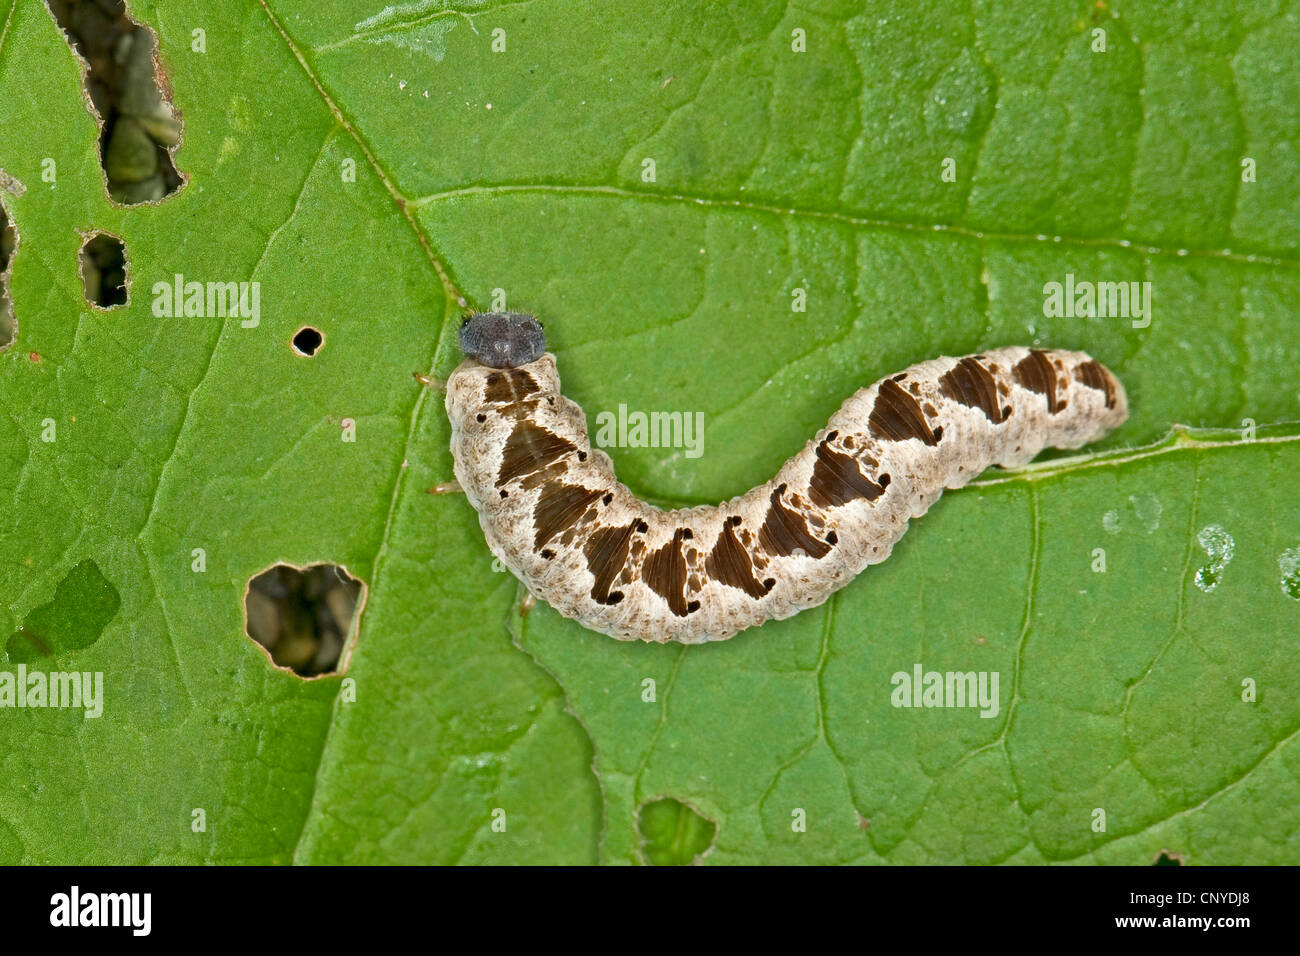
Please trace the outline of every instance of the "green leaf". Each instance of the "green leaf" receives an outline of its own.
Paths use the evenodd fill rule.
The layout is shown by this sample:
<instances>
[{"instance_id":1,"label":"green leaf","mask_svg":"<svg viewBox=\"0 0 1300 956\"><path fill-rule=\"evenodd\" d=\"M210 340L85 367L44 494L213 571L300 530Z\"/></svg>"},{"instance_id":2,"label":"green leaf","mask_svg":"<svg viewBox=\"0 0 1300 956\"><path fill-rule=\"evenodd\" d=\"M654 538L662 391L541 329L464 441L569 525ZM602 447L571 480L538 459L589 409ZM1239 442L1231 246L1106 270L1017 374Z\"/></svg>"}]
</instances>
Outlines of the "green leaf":
<instances>
[{"instance_id":1,"label":"green leaf","mask_svg":"<svg viewBox=\"0 0 1300 956\"><path fill-rule=\"evenodd\" d=\"M152 28L185 132L175 163L189 183L157 206L110 204L77 62L42 4L0 6L0 165L26 192L1 196L20 237L10 282L19 338L0 357L0 483L16 503L0 530L0 634L63 632L58 669L104 673L104 715L0 708L0 862L633 862L698 853L640 814L668 797L717 826L706 862L1153 862L1163 849L1191 863L1300 862L1295 736L1300 725L1295 474L1300 454L1300 420L1300 155L1300 79L1277 67L1300 42L1300 21L1286 4L1016 3L730 4L257 2L237 8L170 0L130 6ZM449 373L461 301L484 309L500 299L543 316L569 394L593 416L619 408L704 412L703 449L610 448L622 480L656 502L715 503L768 478L855 388L925 358L1018 343L1088 349L1122 377L1134 414L1091 458L1050 460L946 496L895 549L825 606L709 647L620 645L538 606L521 619L517 583L497 572L466 501L425 491L452 477L441 398L415 385L411 372ZM367 587L346 674L306 681L276 669L242 631L247 580L278 562L342 564ZM1152 283L1152 319L1045 317L1044 284L1066 278ZM998 710L894 707L892 677L924 670L1000 674ZM260 281L260 321L155 315L154 284ZM86 306L76 268L83 232L120 235L129 251L130 303L107 313ZM308 323L325 334L315 358L298 357L288 343Z\"/></svg>"}]
</instances>

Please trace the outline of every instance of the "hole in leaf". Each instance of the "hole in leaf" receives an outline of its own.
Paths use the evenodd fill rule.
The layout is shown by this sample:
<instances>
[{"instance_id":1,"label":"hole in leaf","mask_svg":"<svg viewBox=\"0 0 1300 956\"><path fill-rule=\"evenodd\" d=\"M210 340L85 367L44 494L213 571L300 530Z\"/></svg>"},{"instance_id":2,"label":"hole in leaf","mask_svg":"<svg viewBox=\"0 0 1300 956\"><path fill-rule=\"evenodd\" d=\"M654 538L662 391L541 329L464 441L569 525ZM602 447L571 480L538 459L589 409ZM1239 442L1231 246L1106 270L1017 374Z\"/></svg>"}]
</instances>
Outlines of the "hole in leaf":
<instances>
[{"instance_id":1,"label":"hole in leaf","mask_svg":"<svg viewBox=\"0 0 1300 956\"><path fill-rule=\"evenodd\" d=\"M83 63L83 78L89 101L100 125L100 156L110 196L120 204L130 205L161 200L179 189L184 180L173 164L172 153L182 139L182 124L171 102L170 89L157 63L154 32L128 18L123 0L46 0L49 9Z\"/></svg>"},{"instance_id":2,"label":"hole in leaf","mask_svg":"<svg viewBox=\"0 0 1300 956\"><path fill-rule=\"evenodd\" d=\"M10 294L11 263L17 247L18 239L16 230L9 218L4 204L0 201L0 352L16 341L17 323Z\"/></svg>"},{"instance_id":3,"label":"hole in leaf","mask_svg":"<svg viewBox=\"0 0 1300 956\"><path fill-rule=\"evenodd\" d=\"M685 865L697 862L712 848L717 832L717 825L686 804L673 798L661 798L642 805L638 813L638 829L641 837L644 857L652 865Z\"/></svg>"},{"instance_id":4,"label":"hole in leaf","mask_svg":"<svg viewBox=\"0 0 1300 956\"><path fill-rule=\"evenodd\" d=\"M80 251L80 268L87 302L99 308L109 309L123 306L128 302L126 252L124 243L118 237L105 233L97 233L90 237Z\"/></svg>"},{"instance_id":5,"label":"hole in leaf","mask_svg":"<svg viewBox=\"0 0 1300 956\"><path fill-rule=\"evenodd\" d=\"M1300 600L1300 548L1290 548L1278 556L1277 563L1281 574L1280 586L1284 594L1293 599Z\"/></svg>"},{"instance_id":6,"label":"hole in leaf","mask_svg":"<svg viewBox=\"0 0 1300 956\"><path fill-rule=\"evenodd\" d=\"M302 568L278 564L255 576L250 582L245 596L245 622L247 635L266 650L274 663L303 677L314 677L337 672L340 659L355 624L364 586L338 564L320 564Z\"/></svg>"},{"instance_id":7,"label":"hole in leaf","mask_svg":"<svg viewBox=\"0 0 1300 956\"><path fill-rule=\"evenodd\" d=\"M292 339L293 348L298 354L309 357L313 356L323 343L323 335L315 328L307 326L299 330Z\"/></svg>"},{"instance_id":8,"label":"hole in leaf","mask_svg":"<svg viewBox=\"0 0 1300 956\"><path fill-rule=\"evenodd\" d=\"M1177 854L1173 854L1166 850L1162 850L1152 864L1154 866L1182 866L1184 862L1183 857Z\"/></svg>"},{"instance_id":9,"label":"hole in leaf","mask_svg":"<svg viewBox=\"0 0 1300 956\"><path fill-rule=\"evenodd\" d=\"M9 663L29 663L43 657L58 658L67 652L88 647L95 643L120 607L120 593L104 576L94 560L85 560L73 567L57 586L51 600L30 612L19 629L8 639L5 648Z\"/></svg>"}]
</instances>

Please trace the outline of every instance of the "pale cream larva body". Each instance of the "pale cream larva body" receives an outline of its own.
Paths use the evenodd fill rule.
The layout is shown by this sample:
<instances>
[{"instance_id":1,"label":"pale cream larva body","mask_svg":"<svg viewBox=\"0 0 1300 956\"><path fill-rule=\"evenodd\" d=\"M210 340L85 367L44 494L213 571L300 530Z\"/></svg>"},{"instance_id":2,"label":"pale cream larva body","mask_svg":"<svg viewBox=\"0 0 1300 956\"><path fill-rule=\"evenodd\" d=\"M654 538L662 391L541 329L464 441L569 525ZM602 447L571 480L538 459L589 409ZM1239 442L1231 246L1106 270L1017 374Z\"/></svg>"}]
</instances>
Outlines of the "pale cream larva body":
<instances>
[{"instance_id":1,"label":"pale cream larva body","mask_svg":"<svg viewBox=\"0 0 1300 956\"><path fill-rule=\"evenodd\" d=\"M640 500L616 479L609 456L590 447L583 409L563 396L554 356L548 353L515 367L494 368L468 357L449 378L446 397L456 477L478 514L490 550L538 597L585 626L622 639L692 643L729 638L739 631L820 604L867 566L884 560L913 517L921 516L946 488L959 487L993 464L1021 465L1046 447L1077 448L1115 429L1127 416L1125 392L1110 371L1084 353L1009 347L963 358L937 357L875 383L850 396L822 430L769 481L721 505L665 512Z\"/></svg>"}]
</instances>

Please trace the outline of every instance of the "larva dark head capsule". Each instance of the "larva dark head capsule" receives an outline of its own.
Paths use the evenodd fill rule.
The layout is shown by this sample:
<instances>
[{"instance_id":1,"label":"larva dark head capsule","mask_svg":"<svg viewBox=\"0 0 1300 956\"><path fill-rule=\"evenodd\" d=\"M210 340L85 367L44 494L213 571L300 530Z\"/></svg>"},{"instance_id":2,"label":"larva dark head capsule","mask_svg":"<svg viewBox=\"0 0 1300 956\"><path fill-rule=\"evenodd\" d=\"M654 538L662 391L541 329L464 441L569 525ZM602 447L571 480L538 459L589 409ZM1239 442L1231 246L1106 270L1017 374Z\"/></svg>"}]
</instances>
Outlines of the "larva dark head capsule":
<instances>
[{"instance_id":1,"label":"larva dark head capsule","mask_svg":"<svg viewBox=\"0 0 1300 956\"><path fill-rule=\"evenodd\" d=\"M522 313L481 313L470 316L463 321L459 331L459 347L465 355L493 368L505 368L521 366L538 360L546 351L545 335L541 323L532 316Z\"/></svg>"}]
</instances>

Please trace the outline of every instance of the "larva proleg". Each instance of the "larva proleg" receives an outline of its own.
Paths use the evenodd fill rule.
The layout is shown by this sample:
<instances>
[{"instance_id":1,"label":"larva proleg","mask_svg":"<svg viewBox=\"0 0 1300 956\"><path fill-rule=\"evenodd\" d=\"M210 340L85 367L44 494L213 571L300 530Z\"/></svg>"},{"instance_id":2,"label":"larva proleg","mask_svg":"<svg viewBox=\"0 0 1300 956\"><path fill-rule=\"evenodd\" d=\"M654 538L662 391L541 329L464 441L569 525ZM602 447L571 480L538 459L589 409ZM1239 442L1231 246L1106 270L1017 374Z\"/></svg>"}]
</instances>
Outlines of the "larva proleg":
<instances>
[{"instance_id":1,"label":"larva proleg","mask_svg":"<svg viewBox=\"0 0 1300 956\"><path fill-rule=\"evenodd\" d=\"M1110 370L1083 352L1007 347L961 358L935 357L862 389L846 400L823 429L767 482L718 506L665 511L641 501L616 479L609 456L590 447L584 412L562 395L556 364L537 320L519 313L483 313L466 320L459 339L467 357L448 380L446 398L455 475L479 517L489 548L534 594L585 626L624 640L696 642L727 639L741 630L818 605L869 565L884 561L912 518L922 515L946 488L959 488L991 465L1022 465L1046 447L1076 448L1096 440L1127 419L1126 393Z\"/></svg>"}]
</instances>

